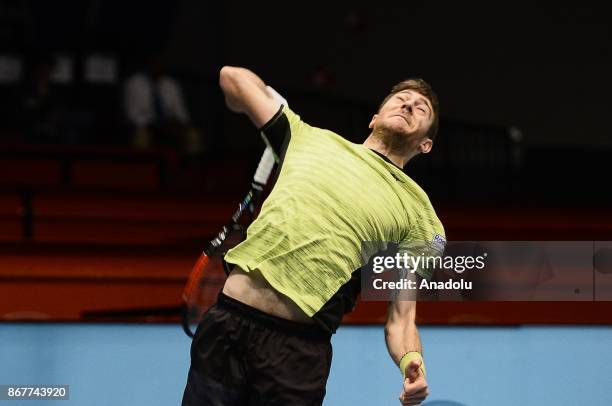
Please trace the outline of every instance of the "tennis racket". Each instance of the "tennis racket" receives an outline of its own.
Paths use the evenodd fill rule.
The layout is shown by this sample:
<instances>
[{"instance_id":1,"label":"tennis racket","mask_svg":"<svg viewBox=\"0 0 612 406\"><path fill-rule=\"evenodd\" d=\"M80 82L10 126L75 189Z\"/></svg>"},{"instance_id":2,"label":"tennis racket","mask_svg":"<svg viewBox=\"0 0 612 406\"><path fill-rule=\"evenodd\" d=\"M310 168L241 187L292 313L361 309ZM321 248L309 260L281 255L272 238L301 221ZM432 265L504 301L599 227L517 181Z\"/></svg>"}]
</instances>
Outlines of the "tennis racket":
<instances>
[{"instance_id":1,"label":"tennis racket","mask_svg":"<svg viewBox=\"0 0 612 406\"><path fill-rule=\"evenodd\" d=\"M255 210L258 204L265 186L275 165L275 157L272 147L268 146L262 156L252 181L250 190L241 202L227 225L222 228L215 238L208 243L193 267L183 291L183 305L182 326L185 333L190 337L194 336L193 326L198 324L202 316L216 301L218 294L222 289L229 271L223 259L225 252L244 240L247 226L253 219Z\"/></svg>"}]
</instances>

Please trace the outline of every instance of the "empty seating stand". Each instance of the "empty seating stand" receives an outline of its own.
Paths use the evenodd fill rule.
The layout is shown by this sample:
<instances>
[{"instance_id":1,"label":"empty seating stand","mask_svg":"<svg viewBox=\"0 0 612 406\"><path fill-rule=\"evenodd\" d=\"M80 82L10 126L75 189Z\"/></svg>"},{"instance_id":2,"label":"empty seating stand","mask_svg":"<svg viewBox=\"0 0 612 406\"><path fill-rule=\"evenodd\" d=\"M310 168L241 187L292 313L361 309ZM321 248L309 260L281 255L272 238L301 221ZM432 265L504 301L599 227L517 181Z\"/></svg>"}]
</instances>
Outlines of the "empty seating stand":
<instances>
[{"instance_id":1,"label":"empty seating stand","mask_svg":"<svg viewBox=\"0 0 612 406\"><path fill-rule=\"evenodd\" d=\"M0 151L0 186L33 187L37 188L58 186L88 188L126 188L142 190L151 190L164 189L167 185L168 173L177 161L176 154L170 150L162 150L136 151L124 148L69 147L29 145L25 146L1 146Z\"/></svg>"},{"instance_id":2,"label":"empty seating stand","mask_svg":"<svg viewBox=\"0 0 612 406\"><path fill-rule=\"evenodd\" d=\"M85 313L118 309L147 308L179 304L182 287L194 261L204 244L232 213L237 199L212 198L196 191L177 191L169 177L180 178L177 156L173 151L157 150L142 152L116 148L87 148L28 146L5 146L0 149L0 318L13 320L36 319L80 320ZM233 165L235 171L241 170L239 165Z\"/></svg>"}]
</instances>

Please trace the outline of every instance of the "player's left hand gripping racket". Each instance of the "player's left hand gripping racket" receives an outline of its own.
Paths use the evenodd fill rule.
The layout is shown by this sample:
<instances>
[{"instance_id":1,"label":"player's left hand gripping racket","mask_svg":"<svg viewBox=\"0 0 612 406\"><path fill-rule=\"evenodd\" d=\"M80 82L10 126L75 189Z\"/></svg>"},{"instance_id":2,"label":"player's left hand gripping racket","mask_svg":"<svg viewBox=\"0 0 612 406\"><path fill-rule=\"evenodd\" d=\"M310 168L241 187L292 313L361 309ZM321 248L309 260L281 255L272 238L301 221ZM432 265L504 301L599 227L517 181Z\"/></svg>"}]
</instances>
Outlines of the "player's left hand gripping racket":
<instances>
[{"instance_id":1,"label":"player's left hand gripping racket","mask_svg":"<svg viewBox=\"0 0 612 406\"><path fill-rule=\"evenodd\" d=\"M186 334L190 337L195 336L191 326L197 325L203 315L216 301L218 295L223 287L227 275L222 256L231 248L244 240L246 227L242 224L252 221L254 213L266 184L275 165L275 156L272 148L268 146L263 153L253 179L249 192L239 205L231 220L205 248L193 268L183 291L183 307L182 326ZM242 218L248 214L246 221Z\"/></svg>"}]
</instances>

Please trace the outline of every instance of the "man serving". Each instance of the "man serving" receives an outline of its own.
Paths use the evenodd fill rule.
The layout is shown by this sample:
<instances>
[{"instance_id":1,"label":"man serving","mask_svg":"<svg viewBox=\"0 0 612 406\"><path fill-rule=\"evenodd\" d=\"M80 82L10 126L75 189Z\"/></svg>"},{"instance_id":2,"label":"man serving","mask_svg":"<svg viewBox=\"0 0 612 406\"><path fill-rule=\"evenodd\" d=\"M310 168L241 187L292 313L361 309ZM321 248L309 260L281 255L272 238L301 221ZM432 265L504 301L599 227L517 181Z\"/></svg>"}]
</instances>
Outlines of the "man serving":
<instances>
[{"instance_id":1,"label":"man serving","mask_svg":"<svg viewBox=\"0 0 612 406\"><path fill-rule=\"evenodd\" d=\"M361 288L359 269L364 266L363 243L374 241L396 243L400 250L409 251L415 242L444 241L444 230L426 194L402 169L413 156L431 151L438 126L439 111L437 98L428 84L420 79L403 80L392 89L369 124L371 132L363 144L355 144L330 131L310 126L291 110L284 99L252 72L243 68L225 66L220 73L220 83L228 107L234 112L246 114L278 153L280 165L278 178L258 217L247 230L247 239L227 253L225 260L234 266L215 305L204 316L195 335L191 351L191 366L182 405L322 405L331 363L331 335L336 331L344 314L352 310ZM428 390L420 340L415 322L416 300L402 300L401 295L390 302L385 331L386 344L392 359L400 368L404 385L399 399L403 405L418 405L427 397ZM426 269L417 269L421 277L429 277ZM429 245L435 255L439 244Z\"/></svg>"}]
</instances>

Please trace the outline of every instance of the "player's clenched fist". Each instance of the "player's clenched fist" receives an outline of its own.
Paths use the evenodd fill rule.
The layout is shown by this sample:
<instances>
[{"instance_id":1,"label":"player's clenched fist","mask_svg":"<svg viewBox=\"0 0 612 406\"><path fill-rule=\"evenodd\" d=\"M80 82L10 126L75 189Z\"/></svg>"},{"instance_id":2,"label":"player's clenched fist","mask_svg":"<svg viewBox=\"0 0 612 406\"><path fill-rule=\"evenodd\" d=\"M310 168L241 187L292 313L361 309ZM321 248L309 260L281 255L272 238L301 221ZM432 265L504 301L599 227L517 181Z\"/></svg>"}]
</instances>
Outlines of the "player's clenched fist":
<instances>
[{"instance_id":1,"label":"player's clenched fist","mask_svg":"<svg viewBox=\"0 0 612 406\"><path fill-rule=\"evenodd\" d=\"M402 405L419 405L425 400L429 393L428 390L428 385L423 371L421 368L422 361L418 360L412 360L407 366L404 371L405 376L403 384L403 389L400 395L399 399Z\"/></svg>"}]
</instances>

